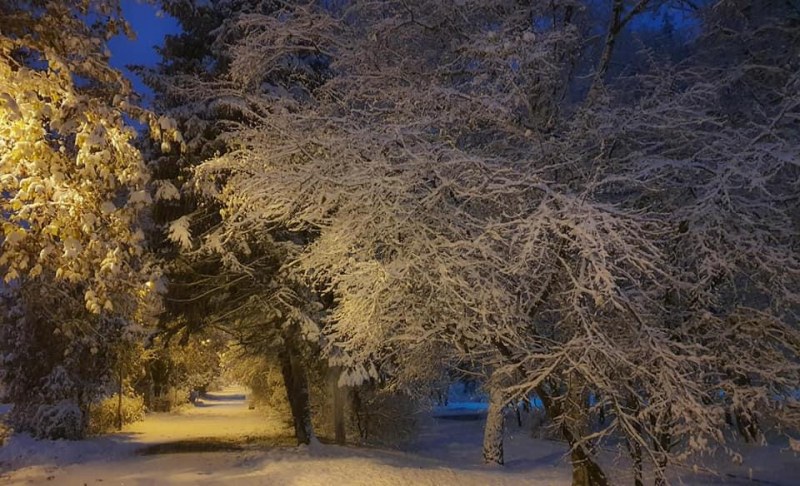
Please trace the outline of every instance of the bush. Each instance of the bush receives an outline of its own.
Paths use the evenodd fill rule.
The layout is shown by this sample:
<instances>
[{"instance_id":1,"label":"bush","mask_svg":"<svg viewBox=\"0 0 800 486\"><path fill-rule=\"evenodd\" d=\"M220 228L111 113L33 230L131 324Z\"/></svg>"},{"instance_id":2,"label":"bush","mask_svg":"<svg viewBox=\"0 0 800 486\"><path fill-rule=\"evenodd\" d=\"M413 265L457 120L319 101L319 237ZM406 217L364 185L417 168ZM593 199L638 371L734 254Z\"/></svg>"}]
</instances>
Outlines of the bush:
<instances>
[{"instance_id":1,"label":"bush","mask_svg":"<svg viewBox=\"0 0 800 486\"><path fill-rule=\"evenodd\" d=\"M0 422L0 447L4 446L6 441L13 432L11 428L9 428L7 424L1 421Z\"/></svg>"},{"instance_id":2,"label":"bush","mask_svg":"<svg viewBox=\"0 0 800 486\"><path fill-rule=\"evenodd\" d=\"M189 405L190 389L183 387L169 387L164 389L160 395L155 396L151 395L149 401L146 406L146 409L153 412L172 412Z\"/></svg>"},{"instance_id":3,"label":"bush","mask_svg":"<svg viewBox=\"0 0 800 486\"><path fill-rule=\"evenodd\" d=\"M351 391L351 400L349 406L350 423L349 428L356 431L364 444L395 447L402 446L416 434L418 425L418 412L420 408L418 401L413 397L401 392L365 386Z\"/></svg>"},{"instance_id":4,"label":"bush","mask_svg":"<svg viewBox=\"0 0 800 486\"><path fill-rule=\"evenodd\" d=\"M91 434L100 434L116 429L118 422L118 412L119 404L118 395L116 394L106 398L99 402L92 405L89 410L89 415L88 432ZM145 410L143 397L137 395L131 396L123 395L122 404L122 422L125 424L143 420Z\"/></svg>"},{"instance_id":5,"label":"bush","mask_svg":"<svg viewBox=\"0 0 800 486\"><path fill-rule=\"evenodd\" d=\"M291 412L282 375L279 368L269 363L262 371L258 378L251 383L251 404L260 407L268 408L274 411L281 417L286 417L287 423L290 427L292 425Z\"/></svg>"},{"instance_id":6,"label":"bush","mask_svg":"<svg viewBox=\"0 0 800 486\"><path fill-rule=\"evenodd\" d=\"M248 387L251 392L248 398L249 404L254 407L267 409L271 410L279 416L285 417L287 426L292 427L291 413L281 371L277 362L262 356L244 356L229 364L225 377L228 381L240 383Z\"/></svg>"},{"instance_id":7,"label":"bush","mask_svg":"<svg viewBox=\"0 0 800 486\"><path fill-rule=\"evenodd\" d=\"M55 404L44 404L39 406L33 418L33 422L34 426L33 431L35 437L43 439L57 439L78 440L84 437L83 416L79 406L74 402L67 400L63 400Z\"/></svg>"}]
</instances>

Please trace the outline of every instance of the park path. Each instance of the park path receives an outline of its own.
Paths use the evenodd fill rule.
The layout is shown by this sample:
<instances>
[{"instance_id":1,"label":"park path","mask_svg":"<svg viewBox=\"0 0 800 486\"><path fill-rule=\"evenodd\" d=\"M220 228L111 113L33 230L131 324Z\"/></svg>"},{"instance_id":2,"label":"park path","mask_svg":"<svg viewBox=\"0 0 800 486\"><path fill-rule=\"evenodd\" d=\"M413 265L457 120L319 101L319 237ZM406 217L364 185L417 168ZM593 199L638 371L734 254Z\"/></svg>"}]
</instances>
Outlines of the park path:
<instances>
[{"instance_id":1,"label":"park path","mask_svg":"<svg viewBox=\"0 0 800 486\"><path fill-rule=\"evenodd\" d=\"M215 444L233 444L260 441L276 441L282 443L292 436L287 422L269 409L249 409L247 397L249 390L241 386L231 385L200 398L195 406L187 406L174 413L150 413L143 421L127 425L122 432L128 441L138 444L145 448L159 444L192 444L202 447L202 441L211 445Z\"/></svg>"},{"instance_id":2,"label":"park path","mask_svg":"<svg viewBox=\"0 0 800 486\"><path fill-rule=\"evenodd\" d=\"M150 413L143 422L129 425L122 432L80 441L37 441L23 434L12 436L6 445L0 448L0 485L121 486L331 486L423 486L569 486L572 473L565 459L566 447L561 442L530 438L530 430L509 425L506 437L506 465L502 468L485 467L481 462L482 420L452 420L432 419L421 422L416 439L401 450L343 447L313 443L309 446L295 447L287 422L266 409L249 410L246 397L247 391L240 387L229 387L210 395L195 407L185 407L177 413ZM747 479L752 475L759 483L780 486L797 485L796 476L800 458L776 447L751 450L744 465L733 467L726 463L721 476L683 474L675 483L695 486L713 484L749 485L756 483ZM625 470L616 470L614 484L632 484ZM613 457L611 453L607 459L611 471ZM464 413L458 408L451 415Z\"/></svg>"}]
</instances>

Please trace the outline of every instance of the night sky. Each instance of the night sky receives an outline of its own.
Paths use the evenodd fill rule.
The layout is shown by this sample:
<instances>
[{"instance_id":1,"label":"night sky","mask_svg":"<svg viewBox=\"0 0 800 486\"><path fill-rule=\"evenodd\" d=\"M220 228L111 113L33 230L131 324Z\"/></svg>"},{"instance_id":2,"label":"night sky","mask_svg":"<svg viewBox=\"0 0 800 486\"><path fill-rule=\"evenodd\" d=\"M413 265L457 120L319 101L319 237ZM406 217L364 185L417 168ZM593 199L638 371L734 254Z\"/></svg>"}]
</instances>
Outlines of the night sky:
<instances>
[{"instance_id":1,"label":"night sky","mask_svg":"<svg viewBox=\"0 0 800 486\"><path fill-rule=\"evenodd\" d=\"M160 11L158 6L147 3L142 0L121 0L124 16L131 25L136 33L137 38L133 41L121 35L109 41L109 47L112 53L111 64L124 72L132 80L135 90L142 95L145 106L149 106L152 100L153 93L142 83L140 79L124 67L133 64L153 66L160 60L154 46L162 45L165 35L179 33L180 28L176 19ZM631 24L633 28L656 28L664 21L663 10L643 15ZM667 10L668 14L674 24L680 29L691 28L693 23L679 10Z\"/></svg>"},{"instance_id":2,"label":"night sky","mask_svg":"<svg viewBox=\"0 0 800 486\"><path fill-rule=\"evenodd\" d=\"M109 47L112 53L111 64L124 72L132 81L136 90L144 96L144 104L150 104L152 93L138 78L125 68L126 65L136 64L152 66L158 62L159 57L154 47L163 44L164 35L178 33L180 29L177 22L174 18L164 14L159 15L159 7L145 3L140 0L122 0L122 4L125 18L131 25L137 36L136 40L132 40L120 35L109 42Z\"/></svg>"}]
</instances>

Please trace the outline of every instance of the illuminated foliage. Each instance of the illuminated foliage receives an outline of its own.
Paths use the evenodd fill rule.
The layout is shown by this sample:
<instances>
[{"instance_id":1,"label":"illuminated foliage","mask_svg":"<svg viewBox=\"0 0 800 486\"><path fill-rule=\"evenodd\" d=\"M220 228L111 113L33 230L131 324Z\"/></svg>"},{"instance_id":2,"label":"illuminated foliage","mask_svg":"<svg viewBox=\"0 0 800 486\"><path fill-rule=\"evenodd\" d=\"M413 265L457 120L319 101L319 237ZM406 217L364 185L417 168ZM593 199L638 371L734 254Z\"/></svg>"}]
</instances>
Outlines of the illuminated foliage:
<instances>
[{"instance_id":1,"label":"illuminated foliage","mask_svg":"<svg viewBox=\"0 0 800 486\"><path fill-rule=\"evenodd\" d=\"M151 202L148 170L134 142L137 133L126 117L135 116L151 122L153 135L178 138L163 119L164 132L155 120L131 106L131 88L122 74L109 67L105 40L128 29L115 2L84 0L55 1L23 0L2 3L0 14L0 207L3 214L0 266L6 284L21 278L50 278L84 286L85 307L94 313L114 311L124 296L143 297L156 288L158 274L146 264L142 218Z\"/></svg>"}]
</instances>

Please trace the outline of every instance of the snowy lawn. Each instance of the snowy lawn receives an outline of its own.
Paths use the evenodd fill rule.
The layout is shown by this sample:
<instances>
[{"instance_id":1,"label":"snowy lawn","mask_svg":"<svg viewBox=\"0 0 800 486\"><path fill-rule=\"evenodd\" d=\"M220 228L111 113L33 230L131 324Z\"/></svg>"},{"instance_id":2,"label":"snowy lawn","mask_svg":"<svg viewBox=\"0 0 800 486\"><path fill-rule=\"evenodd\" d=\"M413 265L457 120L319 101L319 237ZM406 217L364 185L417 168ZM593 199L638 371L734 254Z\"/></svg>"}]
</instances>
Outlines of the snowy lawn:
<instances>
[{"instance_id":1,"label":"snowy lawn","mask_svg":"<svg viewBox=\"0 0 800 486\"><path fill-rule=\"evenodd\" d=\"M120 433L78 442L58 441L36 441L25 435L14 435L0 451L1 483L6 484L98 485L107 483L126 485L198 484L329 485L570 485L570 469L564 459L565 447L561 442L531 438L527 428L519 428L509 419L506 446L506 467L482 466L480 450L483 420L474 414L478 406L464 407L454 403L451 410L436 409L441 418L425 420L418 438L403 451L380 450L315 444L301 448L283 446L291 441L290 431L283 420L262 410L249 410L240 389L230 389L199 406L174 414L150 414L144 422L133 424ZM775 447L753 452L753 461L721 477L701 476L685 477L689 484L757 484L746 479L755 463L753 477L763 484L796 485L789 472L800 471L800 461L793 453L780 453ZM459 410L472 413L459 418Z\"/></svg>"}]
</instances>

